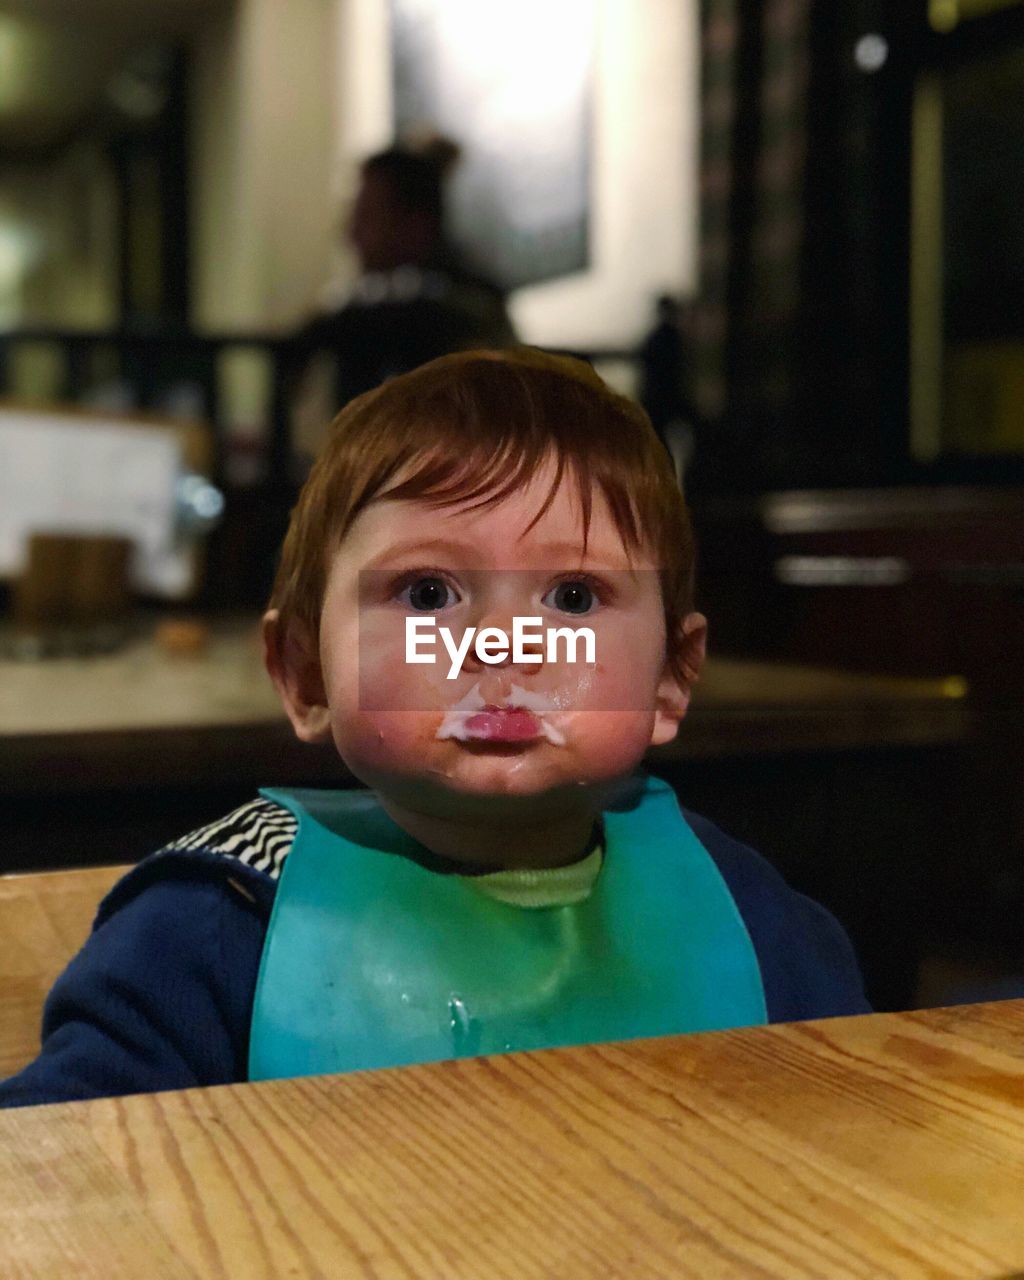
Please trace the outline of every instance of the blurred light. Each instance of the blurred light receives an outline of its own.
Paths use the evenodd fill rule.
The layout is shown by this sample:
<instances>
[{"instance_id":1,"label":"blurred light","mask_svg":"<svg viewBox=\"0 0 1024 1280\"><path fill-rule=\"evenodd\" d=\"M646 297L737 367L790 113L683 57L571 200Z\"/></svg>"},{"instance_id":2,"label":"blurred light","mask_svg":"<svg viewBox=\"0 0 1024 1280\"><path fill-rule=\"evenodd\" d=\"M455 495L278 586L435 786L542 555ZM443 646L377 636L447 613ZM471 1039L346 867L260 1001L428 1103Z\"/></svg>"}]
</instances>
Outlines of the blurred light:
<instances>
[{"instance_id":1,"label":"blurred light","mask_svg":"<svg viewBox=\"0 0 1024 1280\"><path fill-rule=\"evenodd\" d=\"M187 474L179 480L177 492L178 526L185 532L193 535L211 530L225 510L225 501L222 492L204 477L194 474Z\"/></svg>"},{"instance_id":2,"label":"blurred light","mask_svg":"<svg viewBox=\"0 0 1024 1280\"><path fill-rule=\"evenodd\" d=\"M941 32L947 32L953 29L958 23L960 14L958 0L930 0L929 9L929 21L934 30Z\"/></svg>"},{"instance_id":3,"label":"blurred light","mask_svg":"<svg viewBox=\"0 0 1024 1280\"><path fill-rule=\"evenodd\" d=\"M928 12L930 24L934 30L943 33L951 31L962 21L974 19L1000 10L1013 7L1019 4L1021 0L929 0Z\"/></svg>"},{"instance_id":4,"label":"blurred light","mask_svg":"<svg viewBox=\"0 0 1024 1280\"><path fill-rule=\"evenodd\" d=\"M13 283L20 277L24 262L24 255L17 234L5 228L0 227L0 289Z\"/></svg>"},{"instance_id":5,"label":"blurred light","mask_svg":"<svg viewBox=\"0 0 1024 1280\"><path fill-rule=\"evenodd\" d=\"M872 587L901 585L911 578L910 564L901 557L802 556L792 555L780 557L775 563L774 570L777 581L789 586L839 586Z\"/></svg>"},{"instance_id":6,"label":"blurred light","mask_svg":"<svg viewBox=\"0 0 1024 1280\"><path fill-rule=\"evenodd\" d=\"M30 232L15 223L9 222L0 222L0 289L10 287L18 282L37 256L39 247L38 238Z\"/></svg>"},{"instance_id":7,"label":"blurred light","mask_svg":"<svg viewBox=\"0 0 1024 1280\"><path fill-rule=\"evenodd\" d=\"M854 51L854 60L859 69L867 73L874 73L881 69L888 59L889 47L887 40L878 33L869 33L864 35L857 41Z\"/></svg>"},{"instance_id":8,"label":"blurred light","mask_svg":"<svg viewBox=\"0 0 1024 1280\"><path fill-rule=\"evenodd\" d=\"M479 86L491 86L503 99L502 107L520 117L544 120L563 99L570 98L584 77L590 54L587 37L594 0L521 0L513 7L501 0L447 0L443 6L436 6L440 39L448 55ZM418 0L406 0L410 13L415 14Z\"/></svg>"},{"instance_id":9,"label":"blurred light","mask_svg":"<svg viewBox=\"0 0 1024 1280\"><path fill-rule=\"evenodd\" d=\"M22 22L6 15L0 14L0 110L6 110L18 105L34 90L33 73L37 56L37 41L32 30Z\"/></svg>"}]
</instances>

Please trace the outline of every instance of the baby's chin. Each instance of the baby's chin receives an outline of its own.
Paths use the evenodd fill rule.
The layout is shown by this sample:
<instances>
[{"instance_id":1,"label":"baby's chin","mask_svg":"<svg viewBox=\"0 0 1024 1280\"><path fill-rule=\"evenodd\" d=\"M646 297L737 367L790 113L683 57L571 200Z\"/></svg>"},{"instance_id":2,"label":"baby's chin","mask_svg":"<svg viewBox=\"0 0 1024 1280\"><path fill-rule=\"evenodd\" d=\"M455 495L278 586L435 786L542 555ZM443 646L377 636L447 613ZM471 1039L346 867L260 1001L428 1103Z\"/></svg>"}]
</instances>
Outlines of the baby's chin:
<instances>
[{"instance_id":1,"label":"baby's chin","mask_svg":"<svg viewBox=\"0 0 1024 1280\"><path fill-rule=\"evenodd\" d=\"M600 799L607 788L603 783L581 778L568 780L562 773L548 775L532 770L491 775L484 771L471 777L464 771L446 773L423 770L413 773L381 773L370 770L361 775L361 780L385 799L401 807L438 818L456 820L477 820L534 825L539 821L566 817L574 813L597 812L602 806Z\"/></svg>"}]
</instances>

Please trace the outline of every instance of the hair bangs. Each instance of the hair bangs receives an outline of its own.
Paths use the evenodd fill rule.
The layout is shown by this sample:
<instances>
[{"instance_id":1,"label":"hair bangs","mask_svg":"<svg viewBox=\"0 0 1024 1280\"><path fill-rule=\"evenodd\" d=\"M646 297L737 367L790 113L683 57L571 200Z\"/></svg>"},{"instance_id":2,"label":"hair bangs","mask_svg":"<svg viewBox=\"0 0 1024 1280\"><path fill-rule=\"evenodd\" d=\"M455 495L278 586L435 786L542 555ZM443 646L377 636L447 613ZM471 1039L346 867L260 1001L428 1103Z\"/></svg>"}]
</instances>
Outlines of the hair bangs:
<instances>
[{"instance_id":1,"label":"hair bangs","mask_svg":"<svg viewBox=\"0 0 1024 1280\"><path fill-rule=\"evenodd\" d=\"M627 457L623 445L635 433L635 424L619 411L609 414L610 392L585 365L606 399L597 402L589 379L566 377L565 367L580 363L558 358L558 370L496 362L488 353L472 353L480 357L469 378L435 388L436 394L419 400L418 449L394 467L395 483L384 483L373 496L377 499L425 501L440 508L455 505L471 510L496 505L530 483L545 464L555 464L548 490L525 532L545 516L568 474L573 482L581 516L584 554L588 542L594 487L603 495L617 530L630 556L645 546L641 509L628 484L646 469L645 461ZM422 438L432 439L428 450L422 449Z\"/></svg>"}]
</instances>

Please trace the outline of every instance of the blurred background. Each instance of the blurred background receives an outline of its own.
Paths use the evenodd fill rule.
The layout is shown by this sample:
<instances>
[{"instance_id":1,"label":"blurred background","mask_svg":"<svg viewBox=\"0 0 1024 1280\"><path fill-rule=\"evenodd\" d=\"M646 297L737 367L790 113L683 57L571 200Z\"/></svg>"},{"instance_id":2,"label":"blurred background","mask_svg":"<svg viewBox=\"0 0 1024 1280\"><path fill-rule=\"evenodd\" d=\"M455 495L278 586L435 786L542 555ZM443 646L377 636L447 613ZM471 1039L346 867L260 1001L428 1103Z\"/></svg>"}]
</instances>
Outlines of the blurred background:
<instances>
[{"instance_id":1,"label":"blurred background","mask_svg":"<svg viewBox=\"0 0 1024 1280\"><path fill-rule=\"evenodd\" d=\"M1024 3L1008 0L525 0L0 0L0 748L4 820L0 872L134 860L268 784L345 782L337 762L291 742L261 673L254 633L292 500L334 410L356 391L443 349L518 340L585 355L612 384L645 402L687 490L698 531L700 604L711 619L712 671L676 748L651 762L689 803L768 854L795 884L828 903L854 936L879 1008L1024 991L1019 921L1024 899L1024 211Z\"/></svg>"}]
</instances>

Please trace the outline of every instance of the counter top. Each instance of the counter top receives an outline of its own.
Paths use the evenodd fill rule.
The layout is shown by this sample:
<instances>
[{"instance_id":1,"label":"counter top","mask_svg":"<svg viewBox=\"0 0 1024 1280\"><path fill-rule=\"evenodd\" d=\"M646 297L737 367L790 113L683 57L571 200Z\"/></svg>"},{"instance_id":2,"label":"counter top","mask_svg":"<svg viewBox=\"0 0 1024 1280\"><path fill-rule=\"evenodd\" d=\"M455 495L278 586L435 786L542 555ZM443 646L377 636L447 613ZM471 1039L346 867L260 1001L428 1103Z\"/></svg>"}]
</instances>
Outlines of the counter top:
<instances>
[{"instance_id":1,"label":"counter top","mask_svg":"<svg viewBox=\"0 0 1024 1280\"><path fill-rule=\"evenodd\" d=\"M0 791L71 790L130 782L134 786L186 783L201 765L205 779L264 784L272 773L281 784L298 782L344 784L349 776L332 750L297 743L263 668L255 619L234 619L214 625L207 649L195 656L169 655L149 637L138 638L113 655L32 662L0 661L0 748L5 756ZM958 741L968 729L969 711L964 681L861 675L713 656L708 662L676 742L651 754L653 760L697 759L729 754L936 744Z\"/></svg>"}]
</instances>

